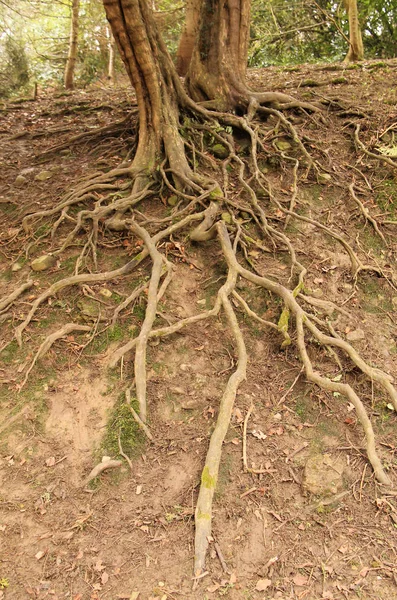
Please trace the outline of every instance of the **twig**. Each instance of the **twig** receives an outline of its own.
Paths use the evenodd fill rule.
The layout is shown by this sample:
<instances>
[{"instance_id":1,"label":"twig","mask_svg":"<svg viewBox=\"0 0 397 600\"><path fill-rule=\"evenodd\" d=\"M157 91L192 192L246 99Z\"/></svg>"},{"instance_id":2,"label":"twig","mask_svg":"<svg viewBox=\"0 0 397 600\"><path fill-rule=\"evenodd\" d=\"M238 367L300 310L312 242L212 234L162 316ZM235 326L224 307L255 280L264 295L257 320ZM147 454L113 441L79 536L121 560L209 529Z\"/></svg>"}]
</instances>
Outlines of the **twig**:
<instances>
[{"instance_id":1,"label":"twig","mask_svg":"<svg viewBox=\"0 0 397 600\"><path fill-rule=\"evenodd\" d=\"M153 441L153 437L148 427L141 419L134 409L131 404L131 398L130 391L128 388L125 393L126 397L126 402L129 409L131 413L135 420L142 429L150 441Z\"/></svg>"},{"instance_id":2,"label":"twig","mask_svg":"<svg viewBox=\"0 0 397 600\"><path fill-rule=\"evenodd\" d=\"M133 467L132 462L128 456L124 453L122 446L120 437L121 435L121 428L119 429L118 440L119 452L122 457L126 460L130 468L131 472L133 471Z\"/></svg>"},{"instance_id":3,"label":"twig","mask_svg":"<svg viewBox=\"0 0 397 600\"><path fill-rule=\"evenodd\" d=\"M284 402L284 401L289 394L293 389L298 381L300 376L303 372L304 370L304 366L302 366L300 371L294 380L292 384L285 393L276 404L275 406L277 407Z\"/></svg>"}]
</instances>

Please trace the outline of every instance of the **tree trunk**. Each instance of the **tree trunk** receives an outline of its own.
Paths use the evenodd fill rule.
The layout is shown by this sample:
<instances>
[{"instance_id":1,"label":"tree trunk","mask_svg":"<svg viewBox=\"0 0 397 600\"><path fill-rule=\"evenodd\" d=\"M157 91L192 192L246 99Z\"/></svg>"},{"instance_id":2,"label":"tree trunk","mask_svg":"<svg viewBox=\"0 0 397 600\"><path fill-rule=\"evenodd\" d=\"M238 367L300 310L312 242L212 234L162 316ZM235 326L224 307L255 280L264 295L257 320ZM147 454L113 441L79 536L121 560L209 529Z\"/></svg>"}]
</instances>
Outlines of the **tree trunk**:
<instances>
[{"instance_id":1,"label":"tree trunk","mask_svg":"<svg viewBox=\"0 0 397 600\"><path fill-rule=\"evenodd\" d=\"M185 155L183 141L179 133L179 103L184 95L180 81L172 61L155 23L152 11L149 7L147 0L104 0L105 11L121 56L136 94L139 118L139 132L138 145L131 171L139 175L136 181L141 180L141 185L165 156L174 175L174 182L177 183L179 174L186 177L192 174Z\"/></svg>"},{"instance_id":2,"label":"tree trunk","mask_svg":"<svg viewBox=\"0 0 397 600\"><path fill-rule=\"evenodd\" d=\"M203 0L201 9L198 35L187 76L187 87L192 98L197 101L215 100L216 108L223 110L228 110L247 106L247 89L245 82L249 36L250 8L251 0Z\"/></svg>"},{"instance_id":3,"label":"tree trunk","mask_svg":"<svg viewBox=\"0 0 397 600\"><path fill-rule=\"evenodd\" d=\"M64 80L65 89L74 89L74 79L75 67L77 59L77 45L78 37L79 15L79 8L80 0L73 0L72 5L72 13L70 35L69 48L67 61L65 69Z\"/></svg>"},{"instance_id":4,"label":"tree trunk","mask_svg":"<svg viewBox=\"0 0 397 600\"><path fill-rule=\"evenodd\" d=\"M364 56L364 51L358 13L357 0L345 0L345 7L348 14L349 24L349 50L345 60L347 62L351 62L363 60Z\"/></svg>"},{"instance_id":5,"label":"tree trunk","mask_svg":"<svg viewBox=\"0 0 397 600\"><path fill-rule=\"evenodd\" d=\"M114 86L115 80L115 59L116 43L113 35L109 27L107 27L108 47L108 71L107 75L109 83Z\"/></svg>"},{"instance_id":6,"label":"tree trunk","mask_svg":"<svg viewBox=\"0 0 397 600\"><path fill-rule=\"evenodd\" d=\"M185 22L178 47L176 65L177 71L180 76L185 76L188 70L192 55L197 36L199 23L201 4L201 0L186 0L185 17Z\"/></svg>"}]
</instances>

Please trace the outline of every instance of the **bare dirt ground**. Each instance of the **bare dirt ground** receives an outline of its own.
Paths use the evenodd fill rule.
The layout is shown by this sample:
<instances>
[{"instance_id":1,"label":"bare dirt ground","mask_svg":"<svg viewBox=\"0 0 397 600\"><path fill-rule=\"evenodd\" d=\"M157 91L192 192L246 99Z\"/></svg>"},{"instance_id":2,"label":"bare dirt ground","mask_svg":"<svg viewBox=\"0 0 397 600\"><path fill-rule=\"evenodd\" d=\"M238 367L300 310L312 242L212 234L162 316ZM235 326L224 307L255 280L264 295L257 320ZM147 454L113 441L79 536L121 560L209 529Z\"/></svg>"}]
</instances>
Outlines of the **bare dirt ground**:
<instances>
[{"instance_id":1,"label":"bare dirt ground","mask_svg":"<svg viewBox=\"0 0 397 600\"><path fill-rule=\"evenodd\" d=\"M121 366L110 372L106 365L117 347L138 331L144 315L144 295L121 313L115 328L108 327L115 309L147 277L149 260L131 275L102 284L68 289L42 305L26 332L22 349L13 341L14 329L26 315L31 303L47 285L71 273L82 246L77 242L58 255L49 270L32 272L31 261L59 246L59 239L50 248L48 235L52 222L44 218L31 232L20 229L23 216L33 211L49 209L84 177L123 162L134 139L134 124L123 123L117 132L70 142L71 137L124 119L131 107L128 86L105 90L99 87L67 94L51 93L34 102L9 103L2 108L0 129L1 299L31 277L34 284L9 307L0 310L0 437L0 600L50 599L87 600L212 599L225 597L234 600L397 599L397 489L381 490L366 457L363 431L352 406L336 393L325 392L305 380L294 343L282 350L282 336L238 312L250 357L246 381L240 389L225 443L214 507L213 532L205 575L193 592L194 512L201 472L224 386L237 361L234 342L222 315L149 345L148 366L149 425L155 440L146 442L124 402L123 390L132 377L132 357L127 355ZM375 154L382 147L394 148L397 131L397 62L370 62L351 68L329 65L250 71L252 88L285 91L304 100L332 99L323 128L314 118L297 113L291 117L309 149L347 182L345 187L332 184L332 177L318 181L308 178L300 187L296 210L331 227L384 275L364 270L354 282L345 250L312 224L291 219L286 228L307 271L304 291L314 299L334 302L343 312L324 305L310 308L328 316L336 333L350 341L369 364L397 376L397 282L396 255L397 167L372 158L354 145L355 124L361 123L360 140ZM160 306L158 321L166 324L211 307L225 269L216 239L196 246L181 232L159 248L176 264L175 276ZM356 386L374 424L379 454L390 478L397 485L396 415L386 396L345 357L339 368L332 355L314 344L308 347L317 369L337 382L343 377ZM143 243L130 234L100 231L97 264L102 271L117 268L137 252ZM288 284L289 266L286 254L249 250L251 267ZM240 291L260 317L277 323L282 307L267 293L244 280ZM95 326L95 332L73 332L55 343L46 355L37 361L22 388L26 373L45 336L71 321ZM292 183L291 170L270 161L263 166L280 199L289 204ZM119 460L122 452L132 460L85 485L85 478L104 455ZM160 216L171 210L166 198L151 198L142 209L146 215ZM347 185L354 180L363 206L378 223L383 240L348 193ZM268 214L282 228L285 215L273 207ZM257 474L243 470L243 439L249 465ZM42 154L58 143L65 146L52 154Z\"/></svg>"}]
</instances>

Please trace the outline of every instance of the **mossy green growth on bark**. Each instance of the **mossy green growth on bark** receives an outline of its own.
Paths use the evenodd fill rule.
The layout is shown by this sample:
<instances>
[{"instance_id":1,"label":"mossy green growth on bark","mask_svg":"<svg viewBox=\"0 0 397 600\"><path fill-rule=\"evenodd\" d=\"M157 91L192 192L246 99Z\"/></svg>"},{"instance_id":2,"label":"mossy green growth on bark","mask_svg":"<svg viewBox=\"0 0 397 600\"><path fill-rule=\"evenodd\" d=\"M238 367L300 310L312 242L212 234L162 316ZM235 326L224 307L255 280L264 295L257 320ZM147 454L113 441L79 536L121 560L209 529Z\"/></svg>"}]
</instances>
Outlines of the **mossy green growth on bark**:
<instances>
[{"instance_id":1,"label":"mossy green growth on bark","mask_svg":"<svg viewBox=\"0 0 397 600\"><path fill-rule=\"evenodd\" d=\"M206 488L210 489L211 488L215 489L217 480L217 476L211 476L208 466L205 466L202 473L201 480L201 485Z\"/></svg>"}]
</instances>

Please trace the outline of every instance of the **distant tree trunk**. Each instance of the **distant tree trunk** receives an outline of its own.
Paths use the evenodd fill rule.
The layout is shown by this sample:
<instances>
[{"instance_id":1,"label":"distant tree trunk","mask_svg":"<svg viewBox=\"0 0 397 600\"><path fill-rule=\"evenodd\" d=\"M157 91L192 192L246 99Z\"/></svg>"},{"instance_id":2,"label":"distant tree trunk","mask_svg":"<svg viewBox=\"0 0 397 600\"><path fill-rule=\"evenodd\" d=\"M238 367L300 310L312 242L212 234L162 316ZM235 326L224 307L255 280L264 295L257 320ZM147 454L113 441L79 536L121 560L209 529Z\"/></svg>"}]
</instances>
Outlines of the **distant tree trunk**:
<instances>
[{"instance_id":1,"label":"distant tree trunk","mask_svg":"<svg viewBox=\"0 0 397 600\"><path fill-rule=\"evenodd\" d=\"M194 47L198 31L201 5L202 0L187 0L185 10L185 23L178 46L176 64L177 71L180 76L185 76L188 70Z\"/></svg>"},{"instance_id":2,"label":"distant tree trunk","mask_svg":"<svg viewBox=\"0 0 397 600\"><path fill-rule=\"evenodd\" d=\"M69 49L64 78L64 84L66 89L74 89L74 79L75 67L77 59L77 46L78 36L79 14L79 8L80 0L73 0L72 5L72 13L70 34Z\"/></svg>"},{"instance_id":3,"label":"distant tree trunk","mask_svg":"<svg viewBox=\"0 0 397 600\"><path fill-rule=\"evenodd\" d=\"M202 0L199 28L197 42L194 49L187 76L187 87L192 98L197 101L215 100L217 109L228 110L247 105L247 88L245 82L249 36L250 10L250 0Z\"/></svg>"},{"instance_id":4,"label":"distant tree trunk","mask_svg":"<svg viewBox=\"0 0 397 600\"><path fill-rule=\"evenodd\" d=\"M357 0L344 0L346 10L348 14L349 24L349 50L345 60L347 62L352 62L362 60L364 57L364 51L358 13Z\"/></svg>"},{"instance_id":5,"label":"distant tree trunk","mask_svg":"<svg viewBox=\"0 0 397 600\"><path fill-rule=\"evenodd\" d=\"M108 80L113 86L115 82L115 58L116 44L115 39L110 28L108 26L107 30L108 38L108 75L107 73Z\"/></svg>"}]
</instances>

